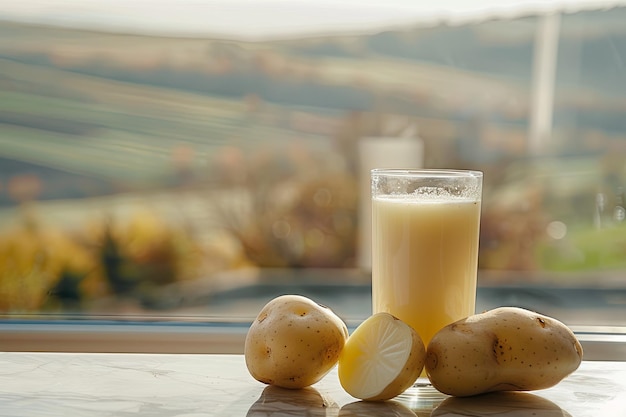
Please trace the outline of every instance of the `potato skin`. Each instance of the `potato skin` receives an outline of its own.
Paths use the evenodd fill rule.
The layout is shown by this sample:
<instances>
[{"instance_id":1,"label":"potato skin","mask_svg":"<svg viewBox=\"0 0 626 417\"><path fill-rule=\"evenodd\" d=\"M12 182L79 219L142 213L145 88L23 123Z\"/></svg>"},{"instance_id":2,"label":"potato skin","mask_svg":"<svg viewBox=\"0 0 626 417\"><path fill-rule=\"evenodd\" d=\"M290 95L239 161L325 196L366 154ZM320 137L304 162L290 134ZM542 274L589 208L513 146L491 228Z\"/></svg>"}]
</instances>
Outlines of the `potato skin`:
<instances>
[{"instance_id":1,"label":"potato skin","mask_svg":"<svg viewBox=\"0 0 626 417\"><path fill-rule=\"evenodd\" d=\"M428 345L425 365L427 374L434 387L444 393L455 396L467 396L496 391L522 391L544 389L555 385L579 367L583 354L582 347L571 330L558 320L524 309L512 307L501 307L487 312L471 316L446 326L436 334Z\"/></svg>"},{"instance_id":2,"label":"potato skin","mask_svg":"<svg viewBox=\"0 0 626 417\"><path fill-rule=\"evenodd\" d=\"M296 389L309 386L319 381L337 362L341 351L348 337L348 331L344 322L329 308L316 303L310 299L299 295L284 295L275 298L265 305L249 329L245 340L244 353L247 368L252 376L260 382L285 388Z\"/></svg>"}]
</instances>

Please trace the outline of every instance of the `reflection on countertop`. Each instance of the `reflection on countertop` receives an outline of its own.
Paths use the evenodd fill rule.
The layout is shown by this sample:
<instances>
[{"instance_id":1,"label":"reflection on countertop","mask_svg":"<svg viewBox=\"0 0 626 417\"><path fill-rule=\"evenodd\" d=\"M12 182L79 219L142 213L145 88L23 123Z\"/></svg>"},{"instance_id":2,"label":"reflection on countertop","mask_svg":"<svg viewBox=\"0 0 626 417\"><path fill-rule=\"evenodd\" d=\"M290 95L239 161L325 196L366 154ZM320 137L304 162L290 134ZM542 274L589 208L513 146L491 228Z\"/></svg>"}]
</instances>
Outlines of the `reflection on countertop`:
<instances>
[{"instance_id":1,"label":"reflection on countertop","mask_svg":"<svg viewBox=\"0 0 626 417\"><path fill-rule=\"evenodd\" d=\"M351 397L341 388L335 369L314 386L301 390L289 390L267 386L256 381L248 374L243 356L238 355L22 353L0 353L0 414L9 416L34 416L65 415L96 416L149 415L154 417L177 416L261 417L270 416L339 416L343 417L396 416L438 417L467 416L483 416L588 417L594 416L621 417L626 414L626 362L584 362L578 370L556 386L549 389L525 393L496 393L467 398L448 397L428 387L416 387L390 401L381 403L364 402Z\"/></svg>"},{"instance_id":2,"label":"reflection on countertop","mask_svg":"<svg viewBox=\"0 0 626 417\"><path fill-rule=\"evenodd\" d=\"M454 397L448 398L441 402L431 414L431 417L474 416L494 416L506 415L511 417L516 416L552 417L556 416L571 417L569 413L553 402L547 399L535 394L523 392L501 392L497 393L491 393L475 397L460 398Z\"/></svg>"}]
</instances>

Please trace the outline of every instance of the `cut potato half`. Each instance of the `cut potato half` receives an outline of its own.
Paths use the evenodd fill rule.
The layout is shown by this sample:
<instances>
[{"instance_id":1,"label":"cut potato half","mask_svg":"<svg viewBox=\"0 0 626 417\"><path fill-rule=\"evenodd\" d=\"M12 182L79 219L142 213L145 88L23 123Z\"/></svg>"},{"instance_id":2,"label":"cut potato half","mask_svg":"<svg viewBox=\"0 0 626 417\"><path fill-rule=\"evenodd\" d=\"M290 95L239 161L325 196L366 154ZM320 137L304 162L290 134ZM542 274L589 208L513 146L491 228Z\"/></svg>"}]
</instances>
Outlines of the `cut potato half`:
<instances>
[{"instance_id":1,"label":"cut potato half","mask_svg":"<svg viewBox=\"0 0 626 417\"><path fill-rule=\"evenodd\" d=\"M395 397L403 392L413 384L421 373L424 365L425 355L425 347L420 337L412 327L388 313L377 313L366 320L359 326L348 339L340 355L338 363L338 374L341 385L349 394L356 398L372 401L382 401Z\"/></svg>"}]
</instances>

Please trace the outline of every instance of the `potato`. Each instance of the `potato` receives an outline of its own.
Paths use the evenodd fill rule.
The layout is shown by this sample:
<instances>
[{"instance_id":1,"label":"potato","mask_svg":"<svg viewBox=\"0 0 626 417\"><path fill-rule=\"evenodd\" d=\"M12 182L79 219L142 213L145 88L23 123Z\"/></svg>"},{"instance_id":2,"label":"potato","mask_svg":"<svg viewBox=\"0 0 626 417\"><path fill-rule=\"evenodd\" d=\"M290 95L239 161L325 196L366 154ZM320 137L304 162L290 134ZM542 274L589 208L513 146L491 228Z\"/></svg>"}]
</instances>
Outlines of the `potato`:
<instances>
[{"instance_id":1,"label":"potato","mask_svg":"<svg viewBox=\"0 0 626 417\"><path fill-rule=\"evenodd\" d=\"M260 382L285 388L295 389L309 386L317 382L333 368L348 337L348 331L346 325L332 310L305 297L297 295L284 295L275 298L265 305L249 329L245 340L244 353L246 365L251 375Z\"/></svg>"},{"instance_id":2,"label":"potato","mask_svg":"<svg viewBox=\"0 0 626 417\"><path fill-rule=\"evenodd\" d=\"M383 312L373 315L360 324L349 338L339 358L338 365L338 376L341 384L345 391L356 398L369 401L382 401L390 399L402 393L412 385L422 372L425 358L425 346L419 335L412 327L389 313Z\"/></svg>"},{"instance_id":3,"label":"potato","mask_svg":"<svg viewBox=\"0 0 626 417\"><path fill-rule=\"evenodd\" d=\"M571 330L558 320L520 308L502 307L480 314L474 315L451 324L440 330L432 339L427 348L425 369L432 385L441 392L455 396L466 396L495 391L524 391L548 388L554 385L578 368L582 360L583 353L581 345Z\"/></svg>"}]
</instances>

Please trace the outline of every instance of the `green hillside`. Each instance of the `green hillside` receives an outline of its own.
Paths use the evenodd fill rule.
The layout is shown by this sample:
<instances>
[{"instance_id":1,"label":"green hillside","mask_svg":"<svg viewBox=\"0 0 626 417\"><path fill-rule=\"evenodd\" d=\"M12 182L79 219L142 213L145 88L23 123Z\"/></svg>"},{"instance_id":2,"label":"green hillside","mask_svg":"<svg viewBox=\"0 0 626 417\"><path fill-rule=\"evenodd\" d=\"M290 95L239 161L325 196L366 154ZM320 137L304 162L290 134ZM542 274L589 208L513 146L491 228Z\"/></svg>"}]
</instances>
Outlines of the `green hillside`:
<instances>
[{"instance_id":1,"label":"green hillside","mask_svg":"<svg viewBox=\"0 0 626 417\"><path fill-rule=\"evenodd\" d=\"M358 36L345 35L276 41L246 42L211 39L128 35L29 25L0 21L0 157L48 166L82 175L132 184L164 184L172 174L172 155L178 146L191 146L197 154L198 169L209 167L216 151L230 145L252 152L259 147L281 147L295 138L318 150L341 149L353 158L350 146L339 144L347 126L354 133L364 126L348 126L354 112L374 117L401 116L418 123L433 159L425 163L448 164L461 160L467 165L523 156L528 119L534 35L539 18L532 16L511 20L495 20L456 26L411 27ZM577 155L597 152L588 142L589 131L618 146L626 129L626 80L620 62L626 55L626 30L620 19L626 16L626 8L563 15L558 69L555 122L555 144L567 142L567 147L554 146L551 152ZM496 137L494 144L477 146L476 141L490 141L489 135ZM578 56L577 67L567 65Z\"/></svg>"}]
</instances>

